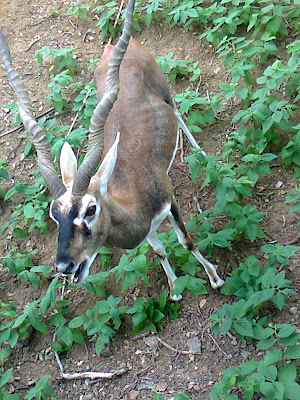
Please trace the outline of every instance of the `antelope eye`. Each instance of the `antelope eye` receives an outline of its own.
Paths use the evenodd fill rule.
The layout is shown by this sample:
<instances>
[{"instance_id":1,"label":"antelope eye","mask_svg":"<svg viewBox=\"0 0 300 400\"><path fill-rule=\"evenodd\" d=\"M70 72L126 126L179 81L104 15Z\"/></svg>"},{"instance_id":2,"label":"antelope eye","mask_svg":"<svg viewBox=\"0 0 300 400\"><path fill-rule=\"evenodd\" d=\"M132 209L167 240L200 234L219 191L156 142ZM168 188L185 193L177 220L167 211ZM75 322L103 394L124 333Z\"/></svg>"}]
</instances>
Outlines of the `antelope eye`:
<instances>
[{"instance_id":1,"label":"antelope eye","mask_svg":"<svg viewBox=\"0 0 300 400\"><path fill-rule=\"evenodd\" d=\"M91 205L93 206L90 206L87 210L85 214L85 217L90 217L94 215L96 211L96 205Z\"/></svg>"}]
</instances>

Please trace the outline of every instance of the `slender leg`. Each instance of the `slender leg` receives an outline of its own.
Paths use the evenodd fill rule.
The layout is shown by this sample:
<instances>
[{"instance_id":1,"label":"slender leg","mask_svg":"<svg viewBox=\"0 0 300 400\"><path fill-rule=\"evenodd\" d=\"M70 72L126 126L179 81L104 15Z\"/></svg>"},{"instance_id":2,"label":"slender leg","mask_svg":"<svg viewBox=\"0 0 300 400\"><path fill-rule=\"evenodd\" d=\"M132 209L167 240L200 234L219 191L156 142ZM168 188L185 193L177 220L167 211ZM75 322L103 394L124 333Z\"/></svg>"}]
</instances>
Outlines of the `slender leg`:
<instances>
[{"instance_id":1,"label":"slender leg","mask_svg":"<svg viewBox=\"0 0 300 400\"><path fill-rule=\"evenodd\" d=\"M173 99L173 107L175 116L177 120L178 124L182 130L183 130L186 135L192 146L198 149L200 149L200 147L196 141L192 134L185 123L179 111L178 111L175 103ZM201 152L203 155L207 155L206 154L202 149Z\"/></svg>"},{"instance_id":2,"label":"slender leg","mask_svg":"<svg viewBox=\"0 0 300 400\"><path fill-rule=\"evenodd\" d=\"M203 266L209 278L211 285L214 289L221 287L225 282L219 277L213 264L208 261L195 247L190 236L189 235L186 230L181 216L180 211L174 200L171 207L171 213L169 214L169 218L172 224L177 235L179 241L183 247L189 249L195 257Z\"/></svg>"},{"instance_id":3,"label":"slender leg","mask_svg":"<svg viewBox=\"0 0 300 400\"><path fill-rule=\"evenodd\" d=\"M147 237L147 240L153 249L161 258L161 263L167 276L170 290L170 298L174 301L179 301L182 297L181 295L177 296L179 295L172 294L174 287L174 282L177 278L169 263L165 249L162 242L156 237L154 233L149 233Z\"/></svg>"}]
</instances>

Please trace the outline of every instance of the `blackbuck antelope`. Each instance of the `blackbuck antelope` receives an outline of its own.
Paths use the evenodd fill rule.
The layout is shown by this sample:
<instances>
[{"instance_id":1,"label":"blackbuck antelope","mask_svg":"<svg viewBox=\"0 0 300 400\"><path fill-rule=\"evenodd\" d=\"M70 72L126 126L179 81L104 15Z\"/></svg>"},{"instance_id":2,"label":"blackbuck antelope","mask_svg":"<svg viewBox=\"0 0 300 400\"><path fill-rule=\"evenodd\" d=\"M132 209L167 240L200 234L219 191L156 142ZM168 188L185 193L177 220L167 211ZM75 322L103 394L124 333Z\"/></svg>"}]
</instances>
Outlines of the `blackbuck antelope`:
<instances>
[{"instance_id":1,"label":"blackbuck antelope","mask_svg":"<svg viewBox=\"0 0 300 400\"><path fill-rule=\"evenodd\" d=\"M135 248L146 239L161 258L162 265L167 275L172 299L177 301L182 297L172 294L176 277L169 263L163 244L155 235L155 231L167 217L173 225L179 241L184 247L189 249L205 269L213 288L221 287L224 282L217 274L213 265L200 254L186 230L178 207L172 192L172 187L168 174L174 159L177 148L178 136L178 123L183 124L182 119L176 110L165 78L153 57L142 45L130 37L133 11L135 0L129 0L123 33L116 46L107 45L100 63L96 69L94 77L99 102L91 119L88 148L85 158L78 170L76 158L69 144L65 143L61 151L60 162L61 180L55 171L54 160L45 133L37 123L33 115L33 108L25 87L13 67L7 42L1 32L0 43L4 67L11 85L18 96L21 118L36 148L40 172L54 197L50 207L50 216L59 226L58 244L56 264L59 272L66 274L74 274L74 283L82 282L89 274L90 267L101 245L113 246L125 249ZM186 132L194 146L195 141L184 125ZM100 168L95 172L100 162Z\"/></svg>"}]
</instances>

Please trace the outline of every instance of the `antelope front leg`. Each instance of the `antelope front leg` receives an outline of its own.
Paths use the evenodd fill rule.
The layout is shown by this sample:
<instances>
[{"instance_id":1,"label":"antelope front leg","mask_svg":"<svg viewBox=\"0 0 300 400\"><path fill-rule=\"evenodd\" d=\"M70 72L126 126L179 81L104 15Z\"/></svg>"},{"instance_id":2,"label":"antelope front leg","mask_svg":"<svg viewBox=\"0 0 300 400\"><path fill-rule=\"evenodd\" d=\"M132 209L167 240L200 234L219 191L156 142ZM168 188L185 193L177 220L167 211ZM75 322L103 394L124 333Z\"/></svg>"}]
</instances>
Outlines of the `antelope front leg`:
<instances>
[{"instance_id":1,"label":"antelope front leg","mask_svg":"<svg viewBox=\"0 0 300 400\"><path fill-rule=\"evenodd\" d=\"M167 276L170 290L170 296L171 300L176 301L178 301L182 299L182 295L178 295L172 294L174 287L174 283L177 278L177 277L172 269L168 260L166 252L162 242L156 237L154 233L152 233L147 236L147 240L157 255L158 254L161 258L161 263Z\"/></svg>"},{"instance_id":2,"label":"antelope front leg","mask_svg":"<svg viewBox=\"0 0 300 400\"><path fill-rule=\"evenodd\" d=\"M179 241L181 245L185 248L190 250L197 260L201 263L205 270L205 271L209 278L212 288L215 289L221 287L225 282L219 277L213 264L209 262L206 258L202 256L198 249L196 249L189 235L186 230L178 207L174 201L171 207L171 212L169 218L172 224L177 235Z\"/></svg>"}]
</instances>

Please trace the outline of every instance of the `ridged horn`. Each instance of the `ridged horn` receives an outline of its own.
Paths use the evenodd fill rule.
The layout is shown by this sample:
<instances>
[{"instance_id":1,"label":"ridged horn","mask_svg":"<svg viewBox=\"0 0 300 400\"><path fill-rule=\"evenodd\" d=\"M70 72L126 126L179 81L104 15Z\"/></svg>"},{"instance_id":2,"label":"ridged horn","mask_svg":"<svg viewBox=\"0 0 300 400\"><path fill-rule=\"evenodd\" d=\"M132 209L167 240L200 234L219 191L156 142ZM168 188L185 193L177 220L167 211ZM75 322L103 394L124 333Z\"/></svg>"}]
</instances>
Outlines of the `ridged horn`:
<instances>
[{"instance_id":1,"label":"ridged horn","mask_svg":"<svg viewBox=\"0 0 300 400\"><path fill-rule=\"evenodd\" d=\"M56 172L54 162L54 157L51 153L51 148L46 138L46 133L38 124L33 115L33 107L28 95L27 89L13 66L10 52L8 44L3 34L0 29L0 49L2 57L4 69L8 78L10 84L18 97L20 117L25 127L29 134L37 152L39 169L49 189L54 197L57 198L61 196L66 190L66 189Z\"/></svg>"},{"instance_id":2,"label":"ridged horn","mask_svg":"<svg viewBox=\"0 0 300 400\"><path fill-rule=\"evenodd\" d=\"M76 175L73 186L72 191L74 195L83 195L87 190L91 178L100 161L102 155L104 143L104 127L109 114L117 98L119 91L119 69L127 49L131 35L133 15L135 0L129 0L127 8L123 32L113 51L108 65L108 69L105 92L101 100L95 108L90 124L88 149L85 157Z\"/></svg>"}]
</instances>

